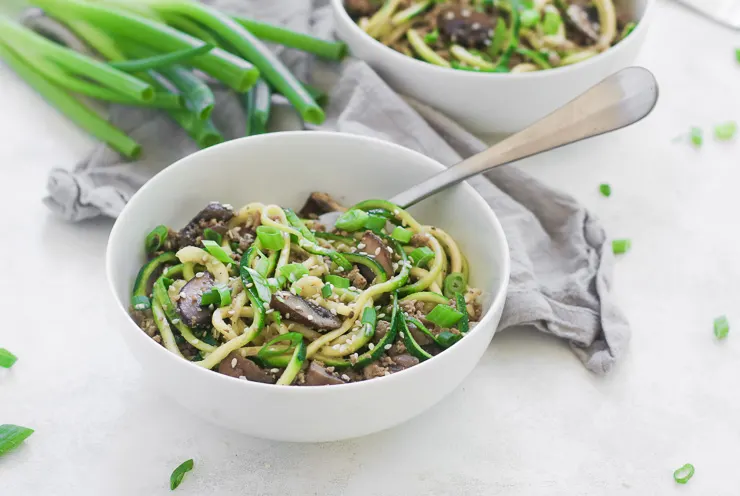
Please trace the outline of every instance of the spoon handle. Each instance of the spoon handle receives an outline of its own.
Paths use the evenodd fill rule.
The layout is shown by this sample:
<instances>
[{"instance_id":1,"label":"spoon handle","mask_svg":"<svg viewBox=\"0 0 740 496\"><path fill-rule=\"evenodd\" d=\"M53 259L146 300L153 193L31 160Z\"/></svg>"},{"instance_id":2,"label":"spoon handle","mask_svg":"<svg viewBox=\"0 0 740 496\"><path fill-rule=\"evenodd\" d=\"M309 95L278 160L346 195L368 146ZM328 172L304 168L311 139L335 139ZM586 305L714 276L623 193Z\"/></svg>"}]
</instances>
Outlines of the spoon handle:
<instances>
[{"instance_id":1,"label":"spoon handle","mask_svg":"<svg viewBox=\"0 0 740 496\"><path fill-rule=\"evenodd\" d=\"M658 84L651 72L641 67L629 67L618 72L605 79L562 107L556 110L522 131L424 181L390 200L404 209L447 187L493 168L585 139L620 129L639 121L648 115L655 106L658 96Z\"/></svg>"}]
</instances>

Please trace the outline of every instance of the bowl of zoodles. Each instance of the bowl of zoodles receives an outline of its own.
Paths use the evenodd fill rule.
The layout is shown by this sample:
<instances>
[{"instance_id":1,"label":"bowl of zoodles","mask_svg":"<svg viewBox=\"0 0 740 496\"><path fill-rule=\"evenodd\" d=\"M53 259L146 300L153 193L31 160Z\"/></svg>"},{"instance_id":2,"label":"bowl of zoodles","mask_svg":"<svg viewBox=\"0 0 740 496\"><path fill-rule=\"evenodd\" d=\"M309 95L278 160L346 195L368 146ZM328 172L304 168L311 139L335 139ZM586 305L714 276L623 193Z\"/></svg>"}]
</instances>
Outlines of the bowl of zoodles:
<instances>
[{"instance_id":1,"label":"bowl of zoodles","mask_svg":"<svg viewBox=\"0 0 740 496\"><path fill-rule=\"evenodd\" d=\"M651 0L333 0L339 35L349 46L353 54L367 61L392 85L404 93L440 109L472 130L483 132L514 132L563 104L586 88L631 63L644 37Z\"/></svg>"},{"instance_id":2,"label":"bowl of zoodles","mask_svg":"<svg viewBox=\"0 0 740 496\"><path fill-rule=\"evenodd\" d=\"M406 211L382 199L443 167L415 152L375 140L333 133L279 133L230 142L193 155L164 170L135 195L119 217L109 240L107 273L118 305L121 333L150 378L185 407L220 424L260 437L298 441L325 441L357 436L390 427L428 408L457 386L475 365L491 339L502 310L508 276L508 256L505 238L490 208L468 185L460 185ZM330 211L341 212L335 226L323 226L317 216ZM391 411L371 414L374 403L393 402ZM295 168L297 157L308 166ZM321 412L335 411L339 419Z\"/></svg>"}]
</instances>

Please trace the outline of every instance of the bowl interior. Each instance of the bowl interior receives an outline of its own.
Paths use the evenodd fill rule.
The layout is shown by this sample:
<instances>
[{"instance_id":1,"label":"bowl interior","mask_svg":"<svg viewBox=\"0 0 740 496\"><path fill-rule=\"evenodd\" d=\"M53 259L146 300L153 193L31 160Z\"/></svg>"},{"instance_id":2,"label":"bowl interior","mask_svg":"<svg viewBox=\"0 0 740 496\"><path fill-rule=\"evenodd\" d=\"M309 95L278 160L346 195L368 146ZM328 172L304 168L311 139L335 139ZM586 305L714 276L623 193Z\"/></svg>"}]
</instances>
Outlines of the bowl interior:
<instances>
[{"instance_id":1,"label":"bowl interior","mask_svg":"<svg viewBox=\"0 0 740 496\"><path fill-rule=\"evenodd\" d=\"M238 208L250 202L272 203L299 209L312 191L328 192L347 206L366 198L388 198L442 169L440 164L416 152L379 140L335 133L297 132L272 134L232 141L195 154L169 167L146 184L131 200L119 218L111 234L108 250L108 275L118 301L123 308L128 308L130 291L137 273L144 260L143 239L153 227L163 223L179 230L210 201L229 203ZM419 221L444 229L455 238L468 258L471 269L471 284L484 290L485 309L489 308L495 297L501 298L508 278L508 248L500 225L487 204L468 184L462 184L439 194L410 209ZM131 330L138 332L132 321Z\"/></svg>"}]
</instances>

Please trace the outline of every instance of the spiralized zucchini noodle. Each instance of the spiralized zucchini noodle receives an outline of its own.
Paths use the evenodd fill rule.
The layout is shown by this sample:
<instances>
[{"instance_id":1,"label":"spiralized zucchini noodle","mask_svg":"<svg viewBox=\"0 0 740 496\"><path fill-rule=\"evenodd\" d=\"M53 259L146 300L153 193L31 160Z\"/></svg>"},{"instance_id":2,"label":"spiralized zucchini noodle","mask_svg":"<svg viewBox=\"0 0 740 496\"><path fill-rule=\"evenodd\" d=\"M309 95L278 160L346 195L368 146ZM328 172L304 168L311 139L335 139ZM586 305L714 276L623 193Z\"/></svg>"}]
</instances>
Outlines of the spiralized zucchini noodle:
<instances>
[{"instance_id":1,"label":"spiralized zucchini noodle","mask_svg":"<svg viewBox=\"0 0 740 496\"><path fill-rule=\"evenodd\" d=\"M618 11L613 0L345 0L345 8L361 29L380 42L401 53L428 63L451 69L480 72L505 72L518 73L539 71L575 64L595 56L621 41L635 29L637 23L629 18L627 13Z\"/></svg>"},{"instance_id":2,"label":"spiralized zucchini noodle","mask_svg":"<svg viewBox=\"0 0 740 496\"><path fill-rule=\"evenodd\" d=\"M130 313L139 326L151 337L169 351L200 366L244 380L283 385L327 385L361 381L396 373L429 359L461 340L481 316L480 291L468 285L468 263L454 238L440 228L422 224L400 207L383 200L366 200L343 212L330 232L317 220L318 215L341 207L324 193L314 193L299 214L275 204L251 203L235 212L231 206L212 202L179 232L158 225L144 242L148 257L133 286Z\"/></svg>"}]
</instances>

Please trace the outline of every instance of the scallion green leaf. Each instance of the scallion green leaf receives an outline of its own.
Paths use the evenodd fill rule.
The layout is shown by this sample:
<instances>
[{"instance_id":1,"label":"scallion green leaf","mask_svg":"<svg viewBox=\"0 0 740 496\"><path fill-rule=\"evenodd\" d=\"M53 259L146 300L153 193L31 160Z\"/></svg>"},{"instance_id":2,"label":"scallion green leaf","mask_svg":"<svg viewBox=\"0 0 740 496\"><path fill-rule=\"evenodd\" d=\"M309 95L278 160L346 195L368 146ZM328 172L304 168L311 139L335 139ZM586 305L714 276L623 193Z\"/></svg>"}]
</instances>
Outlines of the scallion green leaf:
<instances>
[{"instance_id":1,"label":"scallion green leaf","mask_svg":"<svg viewBox=\"0 0 740 496\"><path fill-rule=\"evenodd\" d=\"M426 319L442 328L449 328L453 326L463 318L463 313L462 313L447 305L438 305L427 315Z\"/></svg>"},{"instance_id":2,"label":"scallion green leaf","mask_svg":"<svg viewBox=\"0 0 740 496\"><path fill-rule=\"evenodd\" d=\"M385 217L376 215L369 214L365 222L364 227L374 232L378 232L382 231L385 227L387 219Z\"/></svg>"},{"instance_id":3,"label":"scallion green leaf","mask_svg":"<svg viewBox=\"0 0 740 496\"><path fill-rule=\"evenodd\" d=\"M735 57L737 62L740 63L740 48L736 48L735 51Z\"/></svg>"},{"instance_id":4,"label":"scallion green leaf","mask_svg":"<svg viewBox=\"0 0 740 496\"><path fill-rule=\"evenodd\" d=\"M456 334L452 332L446 330L439 333L436 337L435 341L443 348L448 348L460 340L464 336L461 334Z\"/></svg>"},{"instance_id":5,"label":"scallion green leaf","mask_svg":"<svg viewBox=\"0 0 740 496\"><path fill-rule=\"evenodd\" d=\"M113 62L108 64L119 70L131 73L141 72L162 67L167 67L180 62L186 61L195 57L211 51L214 46L205 42L203 45L154 56L132 60Z\"/></svg>"},{"instance_id":6,"label":"scallion green leaf","mask_svg":"<svg viewBox=\"0 0 740 496\"><path fill-rule=\"evenodd\" d=\"M10 424L0 425L0 456L16 448L35 431L29 428Z\"/></svg>"},{"instance_id":7,"label":"scallion green leaf","mask_svg":"<svg viewBox=\"0 0 740 496\"><path fill-rule=\"evenodd\" d=\"M439 39L440 34L438 29L436 27L434 30L424 35L424 42L429 45L432 45L436 43Z\"/></svg>"},{"instance_id":8,"label":"scallion green leaf","mask_svg":"<svg viewBox=\"0 0 740 496\"><path fill-rule=\"evenodd\" d=\"M623 254L630 250L631 246L631 240L627 239L618 239L612 241L612 248L614 254Z\"/></svg>"},{"instance_id":9,"label":"scallion green leaf","mask_svg":"<svg viewBox=\"0 0 740 496\"><path fill-rule=\"evenodd\" d=\"M274 227L270 226L259 226L256 230L258 238L264 249L275 251L283 249L285 245L285 239L284 239L281 231Z\"/></svg>"},{"instance_id":10,"label":"scallion green leaf","mask_svg":"<svg viewBox=\"0 0 740 496\"><path fill-rule=\"evenodd\" d=\"M557 34L562 24L562 19L560 15L557 11L551 10L546 10L544 14L542 25L543 30L544 34L548 36L552 36Z\"/></svg>"},{"instance_id":11,"label":"scallion green leaf","mask_svg":"<svg viewBox=\"0 0 740 496\"><path fill-rule=\"evenodd\" d=\"M189 459L177 467L172 473L170 477L170 489L175 490L181 483L185 474L193 469L194 465L193 459Z\"/></svg>"},{"instance_id":12,"label":"scallion green leaf","mask_svg":"<svg viewBox=\"0 0 740 496\"><path fill-rule=\"evenodd\" d=\"M335 224L336 228L345 231L353 232L361 229L365 227L365 223L369 217L368 213L362 210L356 209L351 209L342 214L337 220Z\"/></svg>"},{"instance_id":13,"label":"scallion green leaf","mask_svg":"<svg viewBox=\"0 0 740 496\"><path fill-rule=\"evenodd\" d=\"M451 273L444 279L443 288L443 292L446 298L455 298L456 293L461 293L465 292L467 284L464 276L460 273Z\"/></svg>"},{"instance_id":14,"label":"scallion green leaf","mask_svg":"<svg viewBox=\"0 0 740 496\"><path fill-rule=\"evenodd\" d=\"M17 360L16 356L6 349L0 347L0 367L8 369L12 367Z\"/></svg>"},{"instance_id":15,"label":"scallion green leaf","mask_svg":"<svg viewBox=\"0 0 740 496\"><path fill-rule=\"evenodd\" d=\"M728 141L733 139L737 132L737 123L734 121L729 121L715 126L714 131L715 138L719 141Z\"/></svg>"},{"instance_id":16,"label":"scallion green leaf","mask_svg":"<svg viewBox=\"0 0 740 496\"><path fill-rule=\"evenodd\" d=\"M397 225L391 234L391 238L395 239L401 243L406 244L410 242L413 236L413 232Z\"/></svg>"},{"instance_id":17,"label":"scallion green leaf","mask_svg":"<svg viewBox=\"0 0 740 496\"><path fill-rule=\"evenodd\" d=\"M230 305L232 301L231 295L231 291L227 286L220 284L214 286L210 291L204 293L201 298L200 306L208 306L213 304L219 307L225 307Z\"/></svg>"},{"instance_id":18,"label":"scallion green leaf","mask_svg":"<svg viewBox=\"0 0 740 496\"><path fill-rule=\"evenodd\" d=\"M730 329L729 324L727 317L723 315L714 319L714 333L717 339L725 339L728 335Z\"/></svg>"},{"instance_id":19,"label":"scallion green leaf","mask_svg":"<svg viewBox=\"0 0 740 496\"><path fill-rule=\"evenodd\" d=\"M701 147L703 143L703 132L701 128L697 127L692 127L690 131L690 135L689 135L691 143L697 148Z\"/></svg>"},{"instance_id":20,"label":"scallion green leaf","mask_svg":"<svg viewBox=\"0 0 740 496\"><path fill-rule=\"evenodd\" d=\"M599 190L603 196L608 197L612 196L611 195L611 187L608 183L603 183L599 185Z\"/></svg>"},{"instance_id":21,"label":"scallion green leaf","mask_svg":"<svg viewBox=\"0 0 740 496\"><path fill-rule=\"evenodd\" d=\"M146 252L150 254L155 252L161 249L168 236L168 229L165 225L160 225L155 228L149 233L145 239L145 248Z\"/></svg>"},{"instance_id":22,"label":"scallion green leaf","mask_svg":"<svg viewBox=\"0 0 740 496\"><path fill-rule=\"evenodd\" d=\"M218 244L215 241L204 239L202 243L206 251L215 258L221 262L225 264L234 264L235 262L223 248Z\"/></svg>"},{"instance_id":23,"label":"scallion green leaf","mask_svg":"<svg viewBox=\"0 0 740 496\"><path fill-rule=\"evenodd\" d=\"M688 463L674 471L674 479L677 483L682 484L686 484L693 476L695 472L695 469L693 465Z\"/></svg>"},{"instance_id":24,"label":"scallion green leaf","mask_svg":"<svg viewBox=\"0 0 740 496\"><path fill-rule=\"evenodd\" d=\"M536 26L540 20L540 15L538 11L534 9L528 9L521 12L520 17L520 22L523 27L530 28Z\"/></svg>"},{"instance_id":25,"label":"scallion green leaf","mask_svg":"<svg viewBox=\"0 0 740 496\"><path fill-rule=\"evenodd\" d=\"M309 273L308 269L302 264L298 263L293 263L282 266L278 271L288 282L294 283Z\"/></svg>"},{"instance_id":26,"label":"scallion green leaf","mask_svg":"<svg viewBox=\"0 0 740 496\"><path fill-rule=\"evenodd\" d=\"M411 252L410 257L416 267L420 267L422 268L428 264L434 257L434 252L429 248L425 246L417 248Z\"/></svg>"},{"instance_id":27,"label":"scallion green leaf","mask_svg":"<svg viewBox=\"0 0 740 496\"><path fill-rule=\"evenodd\" d=\"M322 287L321 291L322 297L326 299L330 298L333 293L331 284L326 284Z\"/></svg>"},{"instance_id":28,"label":"scallion green leaf","mask_svg":"<svg viewBox=\"0 0 740 496\"><path fill-rule=\"evenodd\" d=\"M344 289L349 288L351 284L349 279L340 276L332 275L327 275L325 278L326 282L332 285L337 288Z\"/></svg>"}]
</instances>

